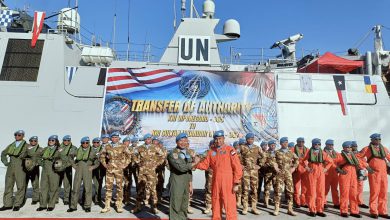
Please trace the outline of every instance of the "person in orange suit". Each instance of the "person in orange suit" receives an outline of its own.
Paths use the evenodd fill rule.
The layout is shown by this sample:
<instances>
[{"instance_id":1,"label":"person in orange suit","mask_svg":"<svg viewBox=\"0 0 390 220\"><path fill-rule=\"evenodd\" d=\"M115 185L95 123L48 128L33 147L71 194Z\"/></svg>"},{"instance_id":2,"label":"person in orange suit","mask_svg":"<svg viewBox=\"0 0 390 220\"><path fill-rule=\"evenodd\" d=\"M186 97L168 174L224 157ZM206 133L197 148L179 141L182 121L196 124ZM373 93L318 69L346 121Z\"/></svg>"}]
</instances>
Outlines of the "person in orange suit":
<instances>
[{"instance_id":1,"label":"person in orange suit","mask_svg":"<svg viewBox=\"0 0 390 220\"><path fill-rule=\"evenodd\" d=\"M339 190L338 192L339 181L338 174L334 168L328 170L328 171L325 175L325 198L324 203L325 209L327 206L327 202L326 198L330 190L331 190L332 197L332 201L334 205L333 207L337 209L341 208L340 207ZM338 154L334 149L334 140L330 139L328 139L325 143L326 147L325 145L324 151L333 159L337 158Z\"/></svg>"},{"instance_id":2,"label":"person in orange suit","mask_svg":"<svg viewBox=\"0 0 390 220\"><path fill-rule=\"evenodd\" d=\"M365 204L364 205L363 196L363 192L364 182L367 178L367 171L364 169L359 170L360 173L361 171L361 176L358 176L357 196L358 202L360 208L364 208L366 209L370 207ZM356 141L352 141L351 145L352 147L352 152L356 155L358 155L359 151L358 150L358 146ZM365 158L357 158L359 159L363 162L366 163L366 162Z\"/></svg>"},{"instance_id":3,"label":"person in orange suit","mask_svg":"<svg viewBox=\"0 0 390 220\"><path fill-rule=\"evenodd\" d=\"M236 199L235 194L238 190L241 183L241 179L243 174L239 158L234 148L225 144L224 132L222 130L214 132L214 137L215 147L210 150L204 160L200 163L200 158L195 158L197 164L195 168L203 170L209 169L209 167L213 170L212 189L212 220L221 220L222 212L222 208L224 207L226 214L226 220L236 220L237 218Z\"/></svg>"},{"instance_id":4,"label":"person in orange suit","mask_svg":"<svg viewBox=\"0 0 390 220\"><path fill-rule=\"evenodd\" d=\"M363 158L365 157L369 166L374 172L372 173L369 172L368 176L370 189L370 196L369 200L370 212L371 217L377 219L378 216L386 219L390 219L390 216L388 215L387 204L388 182L387 171L386 159L390 162L390 154L387 148L384 147L381 143L381 135L376 133L370 136L371 140L370 144L362 149L358 156Z\"/></svg>"},{"instance_id":5,"label":"person in orange suit","mask_svg":"<svg viewBox=\"0 0 390 220\"><path fill-rule=\"evenodd\" d=\"M293 175L294 193L294 205L296 208L300 208L302 206L306 207L307 206L306 201L306 196L308 184L308 178L303 159L305 155L308 150L304 145L305 141L303 137L299 137L298 139L297 137L297 144L290 150L293 152L298 156L299 160L299 165L292 175Z\"/></svg>"},{"instance_id":6,"label":"person in orange suit","mask_svg":"<svg viewBox=\"0 0 390 220\"><path fill-rule=\"evenodd\" d=\"M359 214L359 210L357 194L357 187L358 183L357 170L365 168L365 164L362 163L355 155L352 151L352 141L347 141L342 144L343 149L341 153L336 156L338 157L334 159L334 163L336 166L336 171L340 174L338 178L340 183L340 215L343 217L348 217L348 210L350 207L350 215L357 218L363 217Z\"/></svg>"},{"instance_id":7,"label":"person in orange suit","mask_svg":"<svg viewBox=\"0 0 390 220\"><path fill-rule=\"evenodd\" d=\"M316 215L322 217L326 217L326 214L323 212L324 206L323 206L325 198L325 173L333 166L333 161L327 153L321 149L321 140L317 138L312 140L312 147L306 153L304 158L305 168L307 170L309 183L308 192L309 212L309 216L315 217Z\"/></svg>"}]
</instances>

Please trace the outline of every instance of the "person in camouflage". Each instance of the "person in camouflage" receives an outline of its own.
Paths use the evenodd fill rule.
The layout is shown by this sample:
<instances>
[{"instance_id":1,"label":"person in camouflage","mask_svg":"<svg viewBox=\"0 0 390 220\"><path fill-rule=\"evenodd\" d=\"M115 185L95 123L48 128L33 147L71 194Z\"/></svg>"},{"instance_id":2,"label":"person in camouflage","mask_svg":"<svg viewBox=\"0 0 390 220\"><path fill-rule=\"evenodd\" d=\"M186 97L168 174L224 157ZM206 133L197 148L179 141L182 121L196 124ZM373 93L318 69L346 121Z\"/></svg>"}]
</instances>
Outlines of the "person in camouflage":
<instances>
[{"instance_id":1,"label":"person in camouflage","mask_svg":"<svg viewBox=\"0 0 390 220\"><path fill-rule=\"evenodd\" d=\"M123 183L124 181L123 192L123 202L126 206L130 205L131 186L131 184L132 184L130 180L132 175L130 171L132 164L133 163L129 163L127 167L124 169L123 174L124 172L124 176ZM125 137L123 140L123 145L125 145L128 149L130 152L132 156L133 154L133 149L131 146L131 141L130 137Z\"/></svg>"},{"instance_id":2,"label":"person in camouflage","mask_svg":"<svg viewBox=\"0 0 390 220\"><path fill-rule=\"evenodd\" d=\"M100 161L106 169L106 190L105 207L101 211L101 213L105 213L110 212L110 205L112 197L113 192L114 180L116 183L116 191L117 195L116 206L116 212L121 213L124 211L122 206L123 192L123 172L124 168L128 166L131 161L131 153L125 145L119 143L119 132L115 132L111 134L111 143L106 145L102 151L100 155Z\"/></svg>"},{"instance_id":3,"label":"person in camouflage","mask_svg":"<svg viewBox=\"0 0 390 220\"><path fill-rule=\"evenodd\" d=\"M95 204L101 203L102 195L102 186L106 171L104 167L100 162L99 165L96 169L95 168L92 172L93 185L93 189L94 193L92 199ZM100 138L97 137L93 139L93 143L92 147L98 159L100 159L100 155L102 150L103 150L103 146L101 144Z\"/></svg>"},{"instance_id":4,"label":"person in camouflage","mask_svg":"<svg viewBox=\"0 0 390 220\"><path fill-rule=\"evenodd\" d=\"M84 206L84 209L87 213L91 211L92 197L92 171L98 167L99 163L97 155L93 148L90 145L90 141L89 137L83 137L80 142L81 142L81 146L77 150L75 159L72 163L72 167L76 170L75 174L73 187L71 200L70 207L66 212L72 212L77 210L77 207L81 185L82 183L84 187L85 197L83 202Z\"/></svg>"},{"instance_id":5,"label":"person in camouflage","mask_svg":"<svg viewBox=\"0 0 390 220\"><path fill-rule=\"evenodd\" d=\"M64 187L63 201L64 205L69 205L71 193L72 185L72 169L71 165L76 153L77 149L77 147L72 144L71 141L71 137L70 135L66 135L63 137L63 141L58 150L63 158L64 158L63 162L63 166L67 167L63 170L65 171L59 172L60 178L59 187L62 183ZM58 202L58 198L57 196L57 200Z\"/></svg>"},{"instance_id":6,"label":"person in camouflage","mask_svg":"<svg viewBox=\"0 0 390 220\"><path fill-rule=\"evenodd\" d=\"M142 208L141 204L143 200L146 206L149 202L150 199L151 201L152 212L157 215L158 211L157 206L158 201L157 194L156 190L157 178L156 170L157 166L161 164L161 158L164 154L161 148L152 144L152 138L151 134L146 134L144 137L145 144L138 147L138 152L134 156L135 163L137 163L139 167L138 185L138 189L135 208L131 211L134 213L140 212Z\"/></svg>"},{"instance_id":7,"label":"person in camouflage","mask_svg":"<svg viewBox=\"0 0 390 220\"><path fill-rule=\"evenodd\" d=\"M163 153L160 157L159 160L159 164L156 169L157 177L157 183L156 187L158 199L158 201L161 201L164 188L165 174L165 166L167 165L167 161L168 151L163 146L162 142L155 137L154 139L153 137L153 145L154 145L160 148Z\"/></svg>"},{"instance_id":8,"label":"person in camouflage","mask_svg":"<svg viewBox=\"0 0 390 220\"><path fill-rule=\"evenodd\" d=\"M27 155L24 162L24 166L26 173L26 188L27 190L28 183L30 180L33 190L32 199L32 203L30 204L34 205L38 203L39 201L39 160L42 155L43 150L44 149L39 146L38 141L38 136L34 136L29 139L29 141L30 145L28 146L27 151ZM27 167L27 160L30 160L32 163L31 167Z\"/></svg>"},{"instance_id":9,"label":"person in camouflage","mask_svg":"<svg viewBox=\"0 0 390 220\"><path fill-rule=\"evenodd\" d=\"M243 203L243 207L242 214L245 215L248 213L249 199L249 195L250 193L251 201L252 213L256 215L260 215L260 211L257 208L258 192L257 194L258 180L258 172L260 167L264 165L264 158L262 150L259 146L254 145L254 137L255 137L253 133L248 133L246 136L246 143L241 146L241 152L243 163L244 172L243 179L243 199L242 197Z\"/></svg>"},{"instance_id":10,"label":"person in camouflage","mask_svg":"<svg viewBox=\"0 0 390 220\"><path fill-rule=\"evenodd\" d=\"M138 182L138 171L139 173L138 165L132 161L130 171L130 185L132 185L134 178L134 183L136 187L136 191L138 190L138 186L137 188ZM131 148L134 156L138 151L138 147L139 139L135 137L134 137L131 142L132 142Z\"/></svg>"},{"instance_id":11,"label":"person in camouflage","mask_svg":"<svg viewBox=\"0 0 390 220\"><path fill-rule=\"evenodd\" d=\"M58 198L59 188L59 181L60 177L58 173L54 169L54 165L55 161L59 159L64 160L63 155L60 154L59 149L60 146L57 135L51 135L48 140L48 146L43 149L43 153L40 162L40 166L42 166L42 170L40 184L40 206L36 211L42 211L47 209L47 211L53 211L55 207L56 202Z\"/></svg>"},{"instance_id":12,"label":"person in camouflage","mask_svg":"<svg viewBox=\"0 0 390 220\"><path fill-rule=\"evenodd\" d=\"M275 199L275 209L273 213L275 216L279 215L279 212L281 197L283 191L283 186L285 186L285 196L287 201L288 209L288 214L296 217L296 213L293 210L293 183L292 174L299 164L299 159L288 147L288 138L283 136L280 140L281 148L275 154L275 159L278 166L274 168L277 172L276 176Z\"/></svg>"},{"instance_id":13,"label":"person in camouflage","mask_svg":"<svg viewBox=\"0 0 390 220\"><path fill-rule=\"evenodd\" d=\"M3 198L3 206L0 211L8 210L13 208L13 211L18 211L23 204L26 191L26 186L25 188L26 180L26 174L23 169L23 160L26 155L28 145L24 139L24 131L20 130L14 133L15 141L9 145L2 151L1 156L1 160L7 168L5 179L5 186ZM15 195L15 199L13 199L13 190L15 183L17 187L17 191ZM10 160L9 162L7 156L8 156Z\"/></svg>"},{"instance_id":14,"label":"person in camouflage","mask_svg":"<svg viewBox=\"0 0 390 220\"><path fill-rule=\"evenodd\" d=\"M267 208L269 205L270 193L271 187L273 187L275 192L276 186L276 171L278 171L278 166L275 159L276 151L275 153L276 144L275 140L272 140L268 142L268 151L264 153L265 158L264 171L265 184L264 189L264 206Z\"/></svg>"},{"instance_id":15,"label":"person in camouflage","mask_svg":"<svg viewBox=\"0 0 390 220\"><path fill-rule=\"evenodd\" d=\"M265 174L264 166L259 169L259 174L258 191L258 200L260 203L261 197L261 189L263 185L263 188L265 183L264 172ZM266 141L262 141L260 145L260 146L262 149L263 153L267 151L268 149L268 143Z\"/></svg>"},{"instance_id":16,"label":"person in camouflage","mask_svg":"<svg viewBox=\"0 0 390 220\"><path fill-rule=\"evenodd\" d=\"M204 214L208 214L211 212L212 206L212 200L211 196L212 192L212 178L213 174L212 169L209 169L205 171L205 181L206 179L205 186L205 209L203 212ZM214 140L211 140L209 144L209 150L207 150L202 156L201 154L201 159L205 159L208 153L214 146Z\"/></svg>"},{"instance_id":17,"label":"person in camouflage","mask_svg":"<svg viewBox=\"0 0 390 220\"><path fill-rule=\"evenodd\" d=\"M236 191L236 196L237 208L241 208L242 206L242 187L243 183L239 185L239 188L237 192ZM240 163L243 164L241 152L241 146L239 145L239 141L235 141L233 144L233 146L235 149L240 160Z\"/></svg>"}]
</instances>

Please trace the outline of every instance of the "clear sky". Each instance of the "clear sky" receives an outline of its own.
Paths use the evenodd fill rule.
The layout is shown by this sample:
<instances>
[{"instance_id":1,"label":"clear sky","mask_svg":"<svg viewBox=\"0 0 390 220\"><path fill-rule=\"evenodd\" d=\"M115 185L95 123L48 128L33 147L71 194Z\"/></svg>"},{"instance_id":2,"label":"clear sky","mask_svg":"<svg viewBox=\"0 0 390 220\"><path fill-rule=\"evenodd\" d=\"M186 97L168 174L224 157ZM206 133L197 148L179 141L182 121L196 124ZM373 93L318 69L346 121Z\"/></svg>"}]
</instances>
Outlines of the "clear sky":
<instances>
[{"instance_id":1,"label":"clear sky","mask_svg":"<svg viewBox=\"0 0 390 220\"><path fill-rule=\"evenodd\" d=\"M228 57L230 45L237 48L268 48L275 42L297 33L304 33L304 39L299 42L297 56L301 56L303 51L307 53L318 50L321 54L327 51L343 54L350 48L355 46L371 29L374 25L381 24L390 28L390 0L384 0L251 0L215 0L216 6L216 15L221 21L217 28L216 32L221 34L224 21L230 18L238 20L241 25L241 39L220 45L222 57ZM127 43L128 11L130 1L130 41L137 44L132 45L133 55L142 53L145 42L153 44L152 54L159 56L163 52L162 48L167 46L173 34L173 0L79 0L79 11L81 18L81 25L85 28L99 36L105 41L112 42L113 18L116 12L117 20L116 43ZM5 0L10 8L29 6L30 14L35 10L47 11L48 16L68 5L68 0ZM248 59L259 59L260 49L235 49ZM368 50L373 50L373 33L371 32L364 43L360 45L359 50L363 53ZM390 29L383 28L383 34L385 49L388 44L390 49ZM180 0L175 0L177 8L177 17L180 18ZM195 0L199 12L201 12L203 0ZM116 50L126 50L126 44L116 44ZM266 54L273 55L279 52L266 50ZM90 35L84 28L82 33L90 39ZM55 19L47 23L54 28ZM75 0L70 0L71 5L75 5Z\"/></svg>"}]
</instances>

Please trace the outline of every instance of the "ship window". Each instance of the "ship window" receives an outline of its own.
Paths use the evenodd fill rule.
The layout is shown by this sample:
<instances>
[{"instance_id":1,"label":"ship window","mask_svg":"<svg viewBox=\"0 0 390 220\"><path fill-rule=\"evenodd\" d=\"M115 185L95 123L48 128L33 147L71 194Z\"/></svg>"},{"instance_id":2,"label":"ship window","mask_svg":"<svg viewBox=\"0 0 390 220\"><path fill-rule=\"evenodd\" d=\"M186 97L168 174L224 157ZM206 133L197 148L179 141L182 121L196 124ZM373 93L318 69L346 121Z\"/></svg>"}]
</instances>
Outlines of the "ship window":
<instances>
[{"instance_id":1,"label":"ship window","mask_svg":"<svg viewBox=\"0 0 390 220\"><path fill-rule=\"evenodd\" d=\"M97 85L103 85L103 86L105 85L106 75L107 68L101 68L100 71L98 80Z\"/></svg>"},{"instance_id":2,"label":"ship window","mask_svg":"<svg viewBox=\"0 0 390 220\"><path fill-rule=\"evenodd\" d=\"M43 40L38 40L36 44L35 48L31 48L31 40L23 39L9 39L0 76L0 81L30 81L35 82L37 80L44 42Z\"/></svg>"}]
</instances>

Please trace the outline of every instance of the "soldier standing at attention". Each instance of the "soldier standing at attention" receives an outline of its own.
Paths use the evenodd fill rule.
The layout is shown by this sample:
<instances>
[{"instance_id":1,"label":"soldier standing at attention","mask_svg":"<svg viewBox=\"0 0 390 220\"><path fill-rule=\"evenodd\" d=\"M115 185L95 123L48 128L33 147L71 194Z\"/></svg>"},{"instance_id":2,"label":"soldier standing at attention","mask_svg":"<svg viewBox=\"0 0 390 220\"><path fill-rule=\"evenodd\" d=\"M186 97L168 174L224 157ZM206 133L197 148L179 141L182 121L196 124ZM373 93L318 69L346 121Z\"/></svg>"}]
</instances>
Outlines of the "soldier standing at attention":
<instances>
[{"instance_id":1,"label":"soldier standing at attention","mask_svg":"<svg viewBox=\"0 0 390 220\"><path fill-rule=\"evenodd\" d=\"M340 201L338 188L339 184L339 176L337 172L336 173L335 165L332 165L334 166L330 169L328 171L325 175L325 192L324 207L327 208L327 201L326 197L331 189L332 201L334 205L333 208L339 209L340 207ZM337 158L339 154L334 149L334 140L330 139L329 139L325 142L325 146L324 150L333 160Z\"/></svg>"},{"instance_id":2,"label":"soldier standing at attention","mask_svg":"<svg viewBox=\"0 0 390 220\"><path fill-rule=\"evenodd\" d=\"M13 211L19 211L24 201L26 190L25 183L26 185L26 174L23 169L23 159L26 155L28 145L24 139L24 134L25 134L23 130L19 130L14 133L15 141L9 145L2 151L1 156L1 161L7 168L5 179L5 186L3 198L3 207L0 208L0 212L1 211L9 210L13 208ZM13 201L13 189L16 182L17 190ZM7 157L7 156L9 157L9 162Z\"/></svg>"},{"instance_id":3,"label":"soldier standing at attention","mask_svg":"<svg viewBox=\"0 0 390 220\"><path fill-rule=\"evenodd\" d=\"M281 148L276 152L275 157L277 165L278 165L279 171L276 176L275 199L275 209L273 213L275 216L279 215L279 212L281 197L283 190L283 186L285 186L285 196L287 201L288 209L288 214L292 216L296 216L296 214L293 210L293 183L292 174L299 164L299 159L288 147L288 138L283 136L280 140Z\"/></svg>"},{"instance_id":4,"label":"soldier standing at attention","mask_svg":"<svg viewBox=\"0 0 390 220\"><path fill-rule=\"evenodd\" d=\"M130 170L131 166L131 164L130 162L126 168L124 168L124 177L123 182L124 180L123 197L123 202L126 206L129 205L130 205L131 184L130 180L131 176ZM131 140L128 136L123 139L123 145L129 150L131 155L133 154L133 152L131 146Z\"/></svg>"},{"instance_id":5,"label":"soldier standing at attention","mask_svg":"<svg viewBox=\"0 0 390 220\"><path fill-rule=\"evenodd\" d=\"M187 220L187 213L188 209L189 197L193 193L192 184L192 169L195 164L192 159L192 157L188 152L188 150L186 142L188 138L187 134L181 132L176 138L176 142L177 146L171 152L168 156L168 160L170 168L171 173L170 180L170 204L169 219L178 220Z\"/></svg>"},{"instance_id":6,"label":"soldier standing at attention","mask_svg":"<svg viewBox=\"0 0 390 220\"><path fill-rule=\"evenodd\" d=\"M371 168L376 172L368 173L370 192L369 202L370 210L370 217L377 219L379 215L379 217L390 219L387 206L388 198L387 200L388 192L388 185L387 166L386 162L390 160L390 153L388 149L381 144L381 135L376 133L375 133L370 136L371 141L368 146L364 147L359 153L358 157L362 158L366 158L370 168Z\"/></svg>"},{"instance_id":7,"label":"soldier standing at attention","mask_svg":"<svg viewBox=\"0 0 390 220\"><path fill-rule=\"evenodd\" d=\"M163 155L163 151L158 147L152 144L152 138L151 134L146 134L144 137L145 144L138 147L138 153L135 157L135 162L139 165L138 189L135 208L132 211L133 213L137 213L141 211L142 207L141 206L142 201L144 200L145 205L148 204L150 198L152 201L151 205L153 214L157 214L158 212L157 205L158 201L156 189L157 179L156 169L159 164L161 156Z\"/></svg>"},{"instance_id":8,"label":"soldier standing at attention","mask_svg":"<svg viewBox=\"0 0 390 220\"><path fill-rule=\"evenodd\" d=\"M259 170L259 175L258 192L258 201L261 201L261 191L262 185L264 188L265 182L265 177L264 179L265 174L265 170L263 165ZM268 143L266 141L262 141L260 145L260 146L262 149L263 154L265 154L266 151L267 153L268 147Z\"/></svg>"},{"instance_id":9,"label":"soldier standing at attention","mask_svg":"<svg viewBox=\"0 0 390 220\"><path fill-rule=\"evenodd\" d=\"M110 205L112 197L114 181L115 179L116 185L117 200L116 203L116 212L121 213L124 211L122 206L123 192L123 170L131 161L131 155L127 147L119 143L120 138L119 136L119 132L115 132L111 134L111 143L106 145L100 155L100 161L106 169L106 192L105 207L101 211L101 213L106 213L110 211Z\"/></svg>"},{"instance_id":10,"label":"soldier standing at attention","mask_svg":"<svg viewBox=\"0 0 390 220\"><path fill-rule=\"evenodd\" d=\"M136 191L138 191L138 186L137 188L138 180L138 167L136 163L132 160L130 168L130 177L129 182L130 180L130 186L132 186L133 180L134 178L134 183L136 187ZM134 137L131 142L132 142L131 149L132 149L131 152L133 152L133 158L135 154L138 153L137 144L138 146L138 138Z\"/></svg>"},{"instance_id":11,"label":"soldier standing at attention","mask_svg":"<svg viewBox=\"0 0 390 220\"><path fill-rule=\"evenodd\" d=\"M100 162L98 168L94 169L92 173L93 181L93 186L94 192L93 199L92 199L95 204L100 203L101 203L101 199L103 180L106 172L104 167ZM102 150L103 150L103 146L101 145L100 138L97 137L93 139L93 146L92 144L93 149L96 154L97 158L100 159L100 155Z\"/></svg>"},{"instance_id":12,"label":"soldier standing at attention","mask_svg":"<svg viewBox=\"0 0 390 220\"><path fill-rule=\"evenodd\" d=\"M63 158L64 158L63 163L64 168L65 166L65 170L63 172L59 172L60 176L60 187L63 182L64 190L63 201L64 205L69 205L71 193L72 185L72 169L71 165L76 153L77 149L77 147L72 144L71 141L71 137L70 135L66 135L63 137L63 141L58 150Z\"/></svg>"},{"instance_id":13,"label":"soldier standing at attention","mask_svg":"<svg viewBox=\"0 0 390 220\"><path fill-rule=\"evenodd\" d=\"M24 162L24 167L26 171L26 188L27 190L28 183L30 180L33 189L32 198L32 203L30 204L34 205L38 203L39 201L39 161L41 157L43 150L44 149L40 147L38 143L38 137L36 136L32 136L29 140L30 145L28 146L27 151L27 155Z\"/></svg>"},{"instance_id":14,"label":"soldier standing at attention","mask_svg":"<svg viewBox=\"0 0 390 220\"><path fill-rule=\"evenodd\" d=\"M164 154L160 155L159 162L159 164L156 169L157 177L157 184L156 188L158 197L158 201L161 201L164 188L165 174L165 167L167 164L167 159L168 151L164 148L162 143L161 141L156 138L158 140L155 140L153 141L155 146L159 147L163 153Z\"/></svg>"},{"instance_id":15,"label":"soldier standing at attention","mask_svg":"<svg viewBox=\"0 0 390 220\"><path fill-rule=\"evenodd\" d=\"M75 174L73 187L70 207L66 212L72 212L77 210L77 206L78 202L81 185L82 183L84 187L85 197L85 201L83 201L84 207L85 212L91 212L92 196L92 171L99 166L99 162L95 151L91 146L89 137L83 137L80 142L81 142L81 146L77 150L75 159L72 165L76 170Z\"/></svg>"},{"instance_id":16,"label":"soldier standing at attention","mask_svg":"<svg viewBox=\"0 0 390 220\"><path fill-rule=\"evenodd\" d=\"M58 197L59 189L59 180L60 176L54 169L54 161L60 158L61 156L58 150L59 146L60 146L57 135L51 135L48 140L48 147L44 148L40 164L42 167L42 171L40 185L40 206L36 211L42 211L47 209L47 211L53 211Z\"/></svg>"},{"instance_id":17,"label":"soldier standing at attention","mask_svg":"<svg viewBox=\"0 0 390 220\"><path fill-rule=\"evenodd\" d=\"M275 192L276 188L276 175L279 171L278 164L277 166L275 155L276 157L276 150L275 152L276 144L276 140L272 140L268 142L268 150L265 154L264 175L265 182L264 191L264 206L267 208L269 206L270 192L272 185L274 189Z\"/></svg>"},{"instance_id":18,"label":"soldier standing at attention","mask_svg":"<svg viewBox=\"0 0 390 220\"><path fill-rule=\"evenodd\" d=\"M292 175L294 184L294 204L296 208L300 208L302 206L306 206L306 196L308 184L308 180L307 173L303 159L306 154L308 150L304 145L305 141L303 137L299 137L298 139L297 137L297 143L295 147L290 150L297 155L299 159L299 163L298 167L294 172Z\"/></svg>"},{"instance_id":19,"label":"soldier standing at attention","mask_svg":"<svg viewBox=\"0 0 390 220\"><path fill-rule=\"evenodd\" d=\"M251 201L252 213L256 215L260 215L260 211L257 209L258 193L257 194L258 183L258 174L260 167L264 165L264 157L262 153L262 149L258 146L254 145L254 134L249 132L246 136L246 144L241 146L241 151L243 163L244 172L243 179L243 209L242 214L245 215L248 213L248 206L249 194L250 192Z\"/></svg>"}]
</instances>

